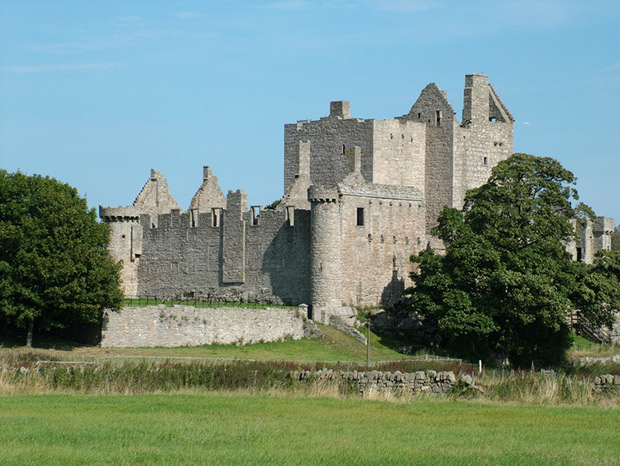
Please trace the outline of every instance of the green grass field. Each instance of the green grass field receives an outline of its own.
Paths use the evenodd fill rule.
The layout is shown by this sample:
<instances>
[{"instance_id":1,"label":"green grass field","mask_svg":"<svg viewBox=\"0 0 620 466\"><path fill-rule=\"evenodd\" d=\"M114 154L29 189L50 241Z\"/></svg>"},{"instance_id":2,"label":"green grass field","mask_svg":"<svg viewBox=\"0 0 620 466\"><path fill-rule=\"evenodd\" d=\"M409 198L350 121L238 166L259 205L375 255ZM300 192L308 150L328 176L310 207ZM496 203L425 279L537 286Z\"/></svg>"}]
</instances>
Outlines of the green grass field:
<instances>
[{"instance_id":1,"label":"green grass field","mask_svg":"<svg viewBox=\"0 0 620 466\"><path fill-rule=\"evenodd\" d=\"M620 464L620 411L616 409L565 407L529 407L466 402L421 400L407 403L395 403L352 399L190 394L113 396L52 395L0 397L0 464L167 464L304 464L368 465L373 464L567 464Z\"/></svg>"}]
</instances>

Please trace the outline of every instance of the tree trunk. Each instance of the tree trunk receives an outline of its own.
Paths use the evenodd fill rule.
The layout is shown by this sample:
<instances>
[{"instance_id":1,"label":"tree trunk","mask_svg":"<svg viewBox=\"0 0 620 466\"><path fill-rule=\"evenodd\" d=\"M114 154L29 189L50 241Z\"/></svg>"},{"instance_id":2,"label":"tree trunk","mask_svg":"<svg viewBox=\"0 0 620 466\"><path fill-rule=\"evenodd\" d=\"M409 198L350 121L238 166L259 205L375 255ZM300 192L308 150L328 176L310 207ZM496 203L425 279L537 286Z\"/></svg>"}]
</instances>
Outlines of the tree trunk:
<instances>
[{"instance_id":1,"label":"tree trunk","mask_svg":"<svg viewBox=\"0 0 620 466\"><path fill-rule=\"evenodd\" d=\"M33 323L34 323L33 319L28 321L27 331L26 344L27 347L32 348L33 332Z\"/></svg>"}]
</instances>

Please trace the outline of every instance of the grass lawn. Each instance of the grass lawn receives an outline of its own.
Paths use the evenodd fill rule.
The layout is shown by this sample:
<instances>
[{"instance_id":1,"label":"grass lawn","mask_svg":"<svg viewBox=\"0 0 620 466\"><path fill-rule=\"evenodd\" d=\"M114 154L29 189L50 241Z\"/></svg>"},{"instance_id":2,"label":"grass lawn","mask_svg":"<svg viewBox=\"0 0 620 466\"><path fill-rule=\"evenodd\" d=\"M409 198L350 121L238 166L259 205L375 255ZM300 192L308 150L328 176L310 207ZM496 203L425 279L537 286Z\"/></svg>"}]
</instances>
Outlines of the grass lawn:
<instances>
[{"instance_id":1,"label":"grass lawn","mask_svg":"<svg viewBox=\"0 0 620 466\"><path fill-rule=\"evenodd\" d=\"M339 361L365 362L366 358L366 346L360 342L332 327L320 325L325 338L253 344L241 346L231 345L209 345L193 347L160 348L102 348L90 346L76 346L57 344L45 341L37 345L35 340L35 345L37 352L48 353L54 357L64 359L98 357L133 356L137 358L144 357L203 357L241 359L280 360ZM372 361L406 359L407 356L397 352L382 344L381 338L371 332L371 348L370 355ZM25 347L5 343L5 346L18 351L28 351Z\"/></svg>"},{"instance_id":2,"label":"grass lawn","mask_svg":"<svg viewBox=\"0 0 620 466\"><path fill-rule=\"evenodd\" d=\"M421 400L408 403L392 403L369 400L228 395L171 394L166 395L114 396L51 395L0 397L0 464L231 464L240 465L263 464L364 464L620 464L620 410L571 407L529 407L467 402Z\"/></svg>"}]
</instances>

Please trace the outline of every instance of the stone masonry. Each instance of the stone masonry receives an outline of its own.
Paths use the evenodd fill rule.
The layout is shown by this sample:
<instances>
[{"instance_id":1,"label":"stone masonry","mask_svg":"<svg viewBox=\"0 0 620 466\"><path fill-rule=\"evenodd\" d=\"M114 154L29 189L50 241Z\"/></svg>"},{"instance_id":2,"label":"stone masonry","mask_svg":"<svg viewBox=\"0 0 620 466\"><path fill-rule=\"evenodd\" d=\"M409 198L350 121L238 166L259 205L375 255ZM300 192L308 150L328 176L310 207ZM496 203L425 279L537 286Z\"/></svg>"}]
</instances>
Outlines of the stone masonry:
<instances>
[{"instance_id":1,"label":"stone masonry","mask_svg":"<svg viewBox=\"0 0 620 466\"><path fill-rule=\"evenodd\" d=\"M351 307L388 305L398 299L403 288L410 286L411 256L426 248L442 246L430 233L443 206L461 207L466 190L482 185L495 165L513 154L513 118L484 74L466 75L463 112L460 122L443 91L434 83L425 87L407 114L390 120L352 118L349 101L331 101L329 115L316 121L304 120L284 126L284 195L275 210L248 205L247 194L239 189L224 196L210 167L203 167L203 181L186 212L179 207L169 191L165 178L154 170L131 207L100 207L100 217L111 226L110 251L115 259L123 262L122 279L126 297L136 297L246 301L294 305L309 304L311 318L329 324L331 316L349 317ZM587 246L575 241L572 253L589 259L591 250L607 247L614 222L609 219L597 220L582 237Z\"/></svg>"},{"instance_id":2,"label":"stone masonry","mask_svg":"<svg viewBox=\"0 0 620 466\"><path fill-rule=\"evenodd\" d=\"M106 313L104 320L101 347L160 347L195 346L209 344L242 344L277 341L287 339L297 339L314 336L319 334L315 324L306 318L307 310L304 306L297 309L281 309L275 308L255 309L226 307L216 308L199 308L177 305L170 307L160 306L126 307L119 313Z\"/></svg>"}]
</instances>

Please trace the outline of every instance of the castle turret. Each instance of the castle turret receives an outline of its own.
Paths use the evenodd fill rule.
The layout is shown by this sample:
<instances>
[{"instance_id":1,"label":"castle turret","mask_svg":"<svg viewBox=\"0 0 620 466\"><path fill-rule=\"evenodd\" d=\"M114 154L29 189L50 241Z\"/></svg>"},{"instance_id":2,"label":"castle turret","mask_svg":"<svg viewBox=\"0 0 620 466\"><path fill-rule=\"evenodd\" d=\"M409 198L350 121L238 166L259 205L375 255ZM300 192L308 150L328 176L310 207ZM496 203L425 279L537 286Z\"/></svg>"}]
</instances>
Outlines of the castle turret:
<instances>
[{"instance_id":1,"label":"castle turret","mask_svg":"<svg viewBox=\"0 0 620 466\"><path fill-rule=\"evenodd\" d=\"M112 257L115 262L122 262L121 277L121 287L126 297L131 298L137 297L138 278L137 276L139 260L142 253L142 227L139 222L140 218L138 211L133 207L121 207L113 208L99 206L99 212L100 218L109 225L110 231L110 240L108 248Z\"/></svg>"},{"instance_id":2,"label":"castle turret","mask_svg":"<svg viewBox=\"0 0 620 466\"><path fill-rule=\"evenodd\" d=\"M341 258L342 246L341 215L338 192L336 188L329 189L319 188L312 186L308 192L308 197L311 203L311 250L312 318L317 321L328 324L330 315L340 313L343 304Z\"/></svg>"}]
</instances>

